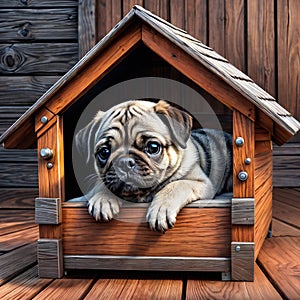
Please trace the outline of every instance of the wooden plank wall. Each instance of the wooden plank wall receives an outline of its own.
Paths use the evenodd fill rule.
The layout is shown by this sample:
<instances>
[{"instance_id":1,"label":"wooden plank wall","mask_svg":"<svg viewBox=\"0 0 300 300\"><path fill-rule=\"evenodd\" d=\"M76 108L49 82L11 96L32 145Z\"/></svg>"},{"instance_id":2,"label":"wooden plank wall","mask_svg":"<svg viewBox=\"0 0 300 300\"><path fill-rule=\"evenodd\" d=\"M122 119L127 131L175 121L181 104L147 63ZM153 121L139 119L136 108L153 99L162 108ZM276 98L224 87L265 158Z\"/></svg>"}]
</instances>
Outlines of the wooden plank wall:
<instances>
[{"instance_id":1,"label":"wooden plank wall","mask_svg":"<svg viewBox=\"0 0 300 300\"><path fill-rule=\"evenodd\" d=\"M206 44L210 46L251 77L271 94L297 118L300 119L300 95L299 91L300 79L299 73L300 65L300 33L299 29L300 11L300 1L296 0L137 0L84 0L2 0L0 6L0 135L60 77L67 71L99 40L120 20L125 16L134 4L139 4L187 31ZM0 147L0 208L12 207L17 201L20 207L32 207L32 199L37 193L37 178L36 151L4 150ZM300 135L298 134L288 145L281 148L275 148L274 165L274 185L279 186L300 186Z\"/></svg>"}]
</instances>

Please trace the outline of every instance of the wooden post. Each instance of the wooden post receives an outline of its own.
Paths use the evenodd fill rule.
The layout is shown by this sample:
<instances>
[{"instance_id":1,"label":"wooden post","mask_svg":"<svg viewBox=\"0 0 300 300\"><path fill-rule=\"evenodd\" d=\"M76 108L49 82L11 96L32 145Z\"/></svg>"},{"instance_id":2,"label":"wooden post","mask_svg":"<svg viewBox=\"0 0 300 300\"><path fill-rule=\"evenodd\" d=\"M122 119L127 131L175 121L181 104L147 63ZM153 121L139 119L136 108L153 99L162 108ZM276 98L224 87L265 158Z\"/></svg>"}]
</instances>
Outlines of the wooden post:
<instances>
[{"instance_id":1,"label":"wooden post","mask_svg":"<svg viewBox=\"0 0 300 300\"><path fill-rule=\"evenodd\" d=\"M62 221L61 210L61 200L63 200L63 178L64 174L63 153L62 124L62 120L58 116L48 120L39 114L39 118L36 118L36 125L38 140L38 144L39 188L39 198L36 199L36 221L39 225L38 258L39 276L49 278L59 278L63 276L62 234L61 219Z\"/></svg>"},{"instance_id":2,"label":"wooden post","mask_svg":"<svg viewBox=\"0 0 300 300\"><path fill-rule=\"evenodd\" d=\"M252 281L254 277L254 192L254 122L238 111L234 109L233 114L233 182L234 186L232 204L232 239L231 256L232 280L247 280Z\"/></svg>"}]
</instances>

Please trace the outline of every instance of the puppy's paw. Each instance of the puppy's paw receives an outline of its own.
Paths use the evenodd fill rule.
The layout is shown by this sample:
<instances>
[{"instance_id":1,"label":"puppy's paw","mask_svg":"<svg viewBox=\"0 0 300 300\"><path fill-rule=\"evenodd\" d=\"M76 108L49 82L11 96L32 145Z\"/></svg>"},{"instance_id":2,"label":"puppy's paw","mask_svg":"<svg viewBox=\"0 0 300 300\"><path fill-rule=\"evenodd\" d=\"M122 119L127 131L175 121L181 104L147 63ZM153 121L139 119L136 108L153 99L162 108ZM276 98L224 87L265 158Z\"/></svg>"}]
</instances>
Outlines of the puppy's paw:
<instances>
[{"instance_id":1,"label":"puppy's paw","mask_svg":"<svg viewBox=\"0 0 300 300\"><path fill-rule=\"evenodd\" d=\"M167 230L173 227L174 227L179 209L175 208L177 207L172 207L171 203L167 201L156 201L154 200L151 204L148 210L146 218L150 228L154 231L160 231L163 233Z\"/></svg>"},{"instance_id":2,"label":"puppy's paw","mask_svg":"<svg viewBox=\"0 0 300 300\"><path fill-rule=\"evenodd\" d=\"M95 195L88 201L88 208L89 214L93 216L96 220L97 221L110 221L114 216L118 214L120 209L119 202L117 199L111 198L106 198L101 194L99 193Z\"/></svg>"}]
</instances>

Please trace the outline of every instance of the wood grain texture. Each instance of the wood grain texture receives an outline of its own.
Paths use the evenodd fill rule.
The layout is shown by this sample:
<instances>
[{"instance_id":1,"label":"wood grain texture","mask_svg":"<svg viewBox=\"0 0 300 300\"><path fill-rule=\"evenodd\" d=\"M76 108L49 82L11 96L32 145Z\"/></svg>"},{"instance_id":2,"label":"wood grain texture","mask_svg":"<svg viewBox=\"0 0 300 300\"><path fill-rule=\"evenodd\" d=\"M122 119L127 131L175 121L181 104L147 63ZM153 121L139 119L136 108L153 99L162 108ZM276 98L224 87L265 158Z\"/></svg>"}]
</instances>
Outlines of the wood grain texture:
<instances>
[{"instance_id":1,"label":"wood grain texture","mask_svg":"<svg viewBox=\"0 0 300 300\"><path fill-rule=\"evenodd\" d=\"M39 170L38 168L39 178L39 197L56 198L61 198L60 180L60 171L59 158L59 152L61 151L58 144L58 126L56 122L51 128L46 131L43 135L39 137L38 142L38 152L39 154L42 148L50 148L53 152L53 156L50 160L53 164L53 168L49 169L47 167L47 160L45 160L39 156L38 158Z\"/></svg>"},{"instance_id":2,"label":"wood grain texture","mask_svg":"<svg viewBox=\"0 0 300 300\"><path fill-rule=\"evenodd\" d=\"M36 252L37 250L36 243L32 243L34 244L29 244L12 251L5 254L1 255L0 264L0 286L7 282L11 278L35 263L36 263Z\"/></svg>"},{"instance_id":3,"label":"wood grain texture","mask_svg":"<svg viewBox=\"0 0 300 300\"><path fill-rule=\"evenodd\" d=\"M0 188L36 188L38 183L37 171L37 167L36 163L31 163L23 164L17 163L1 163L0 174L1 181L0 182Z\"/></svg>"},{"instance_id":4,"label":"wood grain texture","mask_svg":"<svg viewBox=\"0 0 300 300\"><path fill-rule=\"evenodd\" d=\"M231 236L230 225L230 209L226 208L184 208L180 213L177 220L176 226L163 235L157 232L153 232L148 228L147 223L140 223L144 218L146 211L142 208L138 209L121 210L121 214L123 214L122 221L114 220L108 223L97 223L88 213L86 208L63 208L63 222L64 226L63 239L64 254L69 255L108 255L151 256L180 256L211 257L229 257L230 253L230 240Z\"/></svg>"},{"instance_id":5,"label":"wood grain texture","mask_svg":"<svg viewBox=\"0 0 300 300\"><path fill-rule=\"evenodd\" d=\"M57 198L36 198L35 201L35 223L40 224L60 224L62 220L61 207L61 199Z\"/></svg>"},{"instance_id":6,"label":"wood grain texture","mask_svg":"<svg viewBox=\"0 0 300 300\"><path fill-rule=\"evenodd\" d=\"M89 289L93 281L93 279L70 278L64 278L52 281L49 286L45 287L37 296L32 298L37 300L46 299L44 300L51 299L59 299L63 300L76 299L83 299L83 298Z\"/></svg>"},{"instance_id":7,"label":"wood grain texture","mask_svg":"<svg viewBox=\"0 0 300 300\"><path fill-rule=\"evenodd\" d=\"M277 1L277 21L276 26L277 26L278 52L277 60L278 72L278 101L285 107L295 116L300 120L300 108L299 103L300 99L299 92L299 87L300 79L298 75L300 66L300 49L299 44L300 38L300 34L298 30L300 17L300 3L296 0L286 0L282 1ZM300 134L292 140L295 141L300 142Z\"/></svg>"},{"instance_id":8,"label":"wood grain texture","mask_svg":"<svg viewBox=\"0 0 300 300\"><path fill-rule=\"evenodd\" d=\"M85 298L90 300L95 299L151 299L182 299L181 294L183 286L182 281L178 280L151 280L117 279L99 279Z\"/></svg>"},{"instance_id":9,"label":"wood grain texture","mask_svg":"<svg viewBox=\"0 0 300 300\"><path fill-rule=\"evenodd\" d=\"M299 299L300 295L300 288L299 267L300 259L299 261L300 253L300 237L277 237L266 240L260 252L258 259L259 263L262 264L269 277L274 281L279 289L286 299Z\"/></svg>"},{"instance_id":10,"label":"wood grain texture","mask_svg":"<svg viewBox=\"0 0 300 300\"><path fill-rule=\"evenodd\" d=\"M243 281L254 281L254 270L255 258L254 260L255 245L254 243L246 242L238 243L240 242L231 242L231 276L232 280Z\"/></svg>"},{"instance_id":11,"label":"wood grain texture","mask_svg":"<svg viewBox=\"0 0 300 300\"><path fill-rule=\"evenodd\" d=\"M55 73L62 74L66 72L76 63L78 58L77 50L77 43L35 43L31 44L21 43L16 44L0 44L0 74L17 74L21 75L28 74L44 74Z\"/></svg>"},{"instance_id":12,"label":"wood grain texture","mask_svg":"<svg viewBox=\"0 0 300 300\"><path fill-rule=\"evenodd\" d=\"M0 209L34 209L34 200L38 195L38 188L36 185L36 188L4 188L0 188Z\"/></svg>"},{"instance_id":13,"label":"wood grain texture","mask_svg":"<svg viewBox=\"0 0 300 300\"><path fill-rule=\"evenodd\" d=\"M252 198L244 198L240 199L234 198L232 199L231 214L231 223L237 225L254 225L255 220L255 216L254 212L255 208L254 199Z\"/></svg>"},{"instance_id":14,"label":"wood grain texture","mask_svg":"<svg viewBox=\"0 0 300 300\"><path fill-rule=\"evenodd\" d=\"M78 34L79 58L82 58L96 43L96 21L95 17L96 11L96 0L90 0L86 1L78 1Z\"/></svg>"},{"instance_id":15,"label":"wood grain texture","mask_svg":"<svg viewBox=\"0 0 300 300\"><path fill-rule=\"evenodd\" d=\"M29 243L34 243L38 238L38 228L39 227L35 226L30 228L11 233L7 235L1 235L0 238L0 252L7 252L20 247L28 244Z\"/></svg>"},{"instance_id":16,"label":"wood grain texture","mask_svg":"<svg viewBox=\"0 0 300 300\"><path fill-rule=\"evenodd\" d=\"M4 76L0 76L0 106L25 106L29 107L49 88L61 77L55 75L43 76L32 76L26 75L24 76L16 76L10 77Z\"/></svg>"},{"instance_id":17,"label":"wood grain texture","mask_svg":"<svg viewBox=\"0 0 300 300\"><path fill-rule=\"evenodd\" d=\"M268 299L272 299L277 300L282 299L280 295L272 285L264 274L259 267L255 264L255 276L254 282L225 282L219 281L197 280L187 280L186 299L189 300L197 299L201 300L212 299L220 300L227 299L233 299L237 300L242 299L257 299L261 300Z\"/></svg>"},{"instance_id":18,"label":"wood grain texture","mask_svg":"<svg viewBox=\"0 0 300 300\"><path fill-rule=\"evenodd\" d=\"M64 255L64 267L67 269L83 269L114 270L116 269L130 271L134 270L139 271L147 271L190 272L230 272L230 258L217 258L211 257L207 258L199 257L171 257L143 256L129 256L87 255Z\"/></svg>"},{"instance_id":19,"label":"wood grain texture","mask_svg":"<svg viewBox=\"0 0 300 300\"><path fill-rule=\"evenodd\" d=\"M249 76L258 84L274 97L276 96L275 53L275 37L274 18L269 17L274 15L274 2L266 0L247 1L247 45L248 49L247 53L248 71Z\"/></svg>"},{"instance_id":20,"label":"wood grain texture","mask_svg":"<svg viewBox=\"0 0 300 300\"><path fill-rule=\"evenodd\" d=\"M294 227L279 220L275 218L273 218L272 221L272 237L290 237L295 236L300 237L300 229Z\"/></svg>"},{"instance_id":21,"label":"wood grain texture","mask_svg":"<svg viewBox=\"0 0 300 300\"><path fill-rule=\"evenodd\" d=\"M38 270L39 278L61 278L63 275L63 258L62 241L55 239L39 239L37 245Z\"/></svg>"},{"instance_id":22,"label":"wood grain texture","mask_svg":"<svg viewBox=\"0 0 300 300\"><path fill-rule=\"evenodd\" d=\"M272 181L272 144L268 137L262 138L262 134L255 134L255 159L254 163L255 175L255 220L256 218L255 227L255 256L256 258L260 250L268 232L270 225L272 217L272 188L273 190Z\"/></svg>"},{"instance_id":23,"label":"wood grain texture","mask_svg":"<svg viewBox=\"0 0 300 300\"><path fill-rule=\"evenodd\" d=\"M77 40L77 7L62 8L32 9L1 9L0 12L1 25L0 32L0 41L6 43L8 39L12 42L21 41L38 41L49 40L49 35L53 41L58 40L64 41L69 40ZM23 19L23 23L19 21Z\"/></svg>"},{"instance_id":24,"label":"wood grain texture","mask_svg":"<svg viewBox=\"0 0 300 300\"><path fill-rule=\"evenodd\" d=\"M29 7L46 7L53 6L57 7L72 6L77 6L77 0L22 0L24 1L16 0L10 0L9 2L3 1L0 3L0 7L11 7L9 8L16 7L20 7L24 8Z\"/></svg>"},{"instance_id":25,"label":"wood grain texture","mask_svg":"<svg viewBox=\"0 0 300 300\"><path fill-rule=\"evenodd\" d=\"M3 300L9 300L13 299L16 300L27 299L31 299L53 281L50 279L40 279L37 274L38 272L37 266L34 266L18 276L14 278L8 283L1 286L0 291L0 298Z\"/></svg>"}]
</instances>

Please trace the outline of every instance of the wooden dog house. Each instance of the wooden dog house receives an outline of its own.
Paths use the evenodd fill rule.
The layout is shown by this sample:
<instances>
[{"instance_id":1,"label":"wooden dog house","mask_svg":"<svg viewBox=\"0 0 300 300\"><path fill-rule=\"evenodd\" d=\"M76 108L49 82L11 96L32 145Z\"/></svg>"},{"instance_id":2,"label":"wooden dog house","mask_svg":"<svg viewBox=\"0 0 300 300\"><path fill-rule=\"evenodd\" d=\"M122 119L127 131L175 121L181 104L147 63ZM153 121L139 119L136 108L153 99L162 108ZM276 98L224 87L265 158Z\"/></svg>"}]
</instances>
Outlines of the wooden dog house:
<instances>
[{"instance_id":1,"label":"wooden dog house","mask_svg":"<svg viewBox=\"0 0 300 300\"><path fill-rule=\"evenodd\" d=\"M10 128L2 135L1 140L6 148L38 148L39 180L39 196L36 200L36 221L39 225L40 233L38 248L39 276L44 277L60 278L67 269L103 269L220 272L224 279L241 280L254 280L254 263L269 229L272 216L272 141L280 145L284 143L300 129L300 124L266 92L254 83L250 78L230 64L226 59L185 32L136 5L125 18L64 76L51 88ZM149 230L146 223L141 222L147 208L146 204L131 205L121 210L122 220L114 220L109 223L98 223L89 215L84 202L68 202L76 189L70 159L70 145L76 123L82 111L95 96L114 84L127 80L147 76L168 78L184 82L202 94L217 106L223 107L220 117L233 135L233 170L234 188L232 196L213 200L199 201L183 209L178 216L176 226L163 235ZM135 218L134 222L125 222L126 218Z\"/></svg>"}]
</instances>

